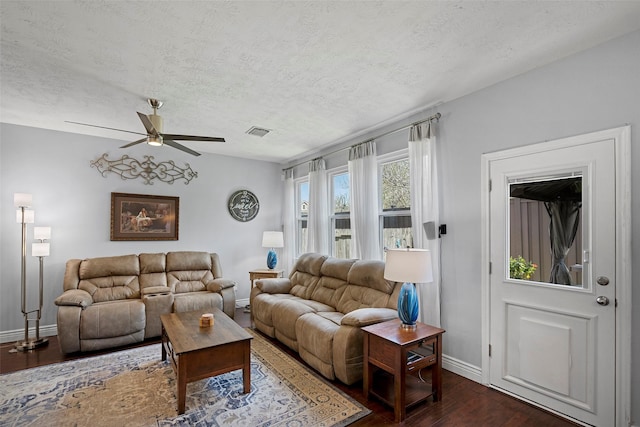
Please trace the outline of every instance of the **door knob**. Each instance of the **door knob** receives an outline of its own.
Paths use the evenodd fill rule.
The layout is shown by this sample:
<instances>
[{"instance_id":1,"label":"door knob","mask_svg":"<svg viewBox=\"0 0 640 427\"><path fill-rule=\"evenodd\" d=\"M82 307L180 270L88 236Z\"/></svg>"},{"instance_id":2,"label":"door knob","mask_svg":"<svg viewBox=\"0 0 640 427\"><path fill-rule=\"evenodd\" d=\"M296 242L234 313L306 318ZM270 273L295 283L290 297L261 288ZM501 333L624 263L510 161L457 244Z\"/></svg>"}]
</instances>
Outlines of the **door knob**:
<instances>
[{"instance_id":1,"label":"door knob","mask_svg":"<svg viewBox=\"0 0 640 427\"><path fill-rule=\"evenodd\" d=\"M609 299L605 296L599 296L596 298L596 302L600 305L605 306L609 304Z\"/></svg>"}]
</instances>

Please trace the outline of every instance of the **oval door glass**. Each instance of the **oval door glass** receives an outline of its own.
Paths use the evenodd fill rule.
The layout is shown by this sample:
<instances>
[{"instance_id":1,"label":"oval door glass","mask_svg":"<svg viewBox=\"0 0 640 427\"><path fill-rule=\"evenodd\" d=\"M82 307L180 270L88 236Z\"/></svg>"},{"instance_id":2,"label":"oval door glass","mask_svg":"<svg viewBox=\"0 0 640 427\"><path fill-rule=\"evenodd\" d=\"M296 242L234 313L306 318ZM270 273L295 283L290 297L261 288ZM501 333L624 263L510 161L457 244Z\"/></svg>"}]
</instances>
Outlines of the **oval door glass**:
<instances>
[{"instance_id":1,"label":"oval door glass","mask_svg":"<svg viewBox=\"0 0 640 427\"><path fill-rule=\"evenodd\" d=\"M582 175L571 174L571 176L538 178L528 180L518 179L509 183L509 240L508 279L579 287L583 287L583 245L582 220L583 190Z\"/></svg>"}]
</instances>

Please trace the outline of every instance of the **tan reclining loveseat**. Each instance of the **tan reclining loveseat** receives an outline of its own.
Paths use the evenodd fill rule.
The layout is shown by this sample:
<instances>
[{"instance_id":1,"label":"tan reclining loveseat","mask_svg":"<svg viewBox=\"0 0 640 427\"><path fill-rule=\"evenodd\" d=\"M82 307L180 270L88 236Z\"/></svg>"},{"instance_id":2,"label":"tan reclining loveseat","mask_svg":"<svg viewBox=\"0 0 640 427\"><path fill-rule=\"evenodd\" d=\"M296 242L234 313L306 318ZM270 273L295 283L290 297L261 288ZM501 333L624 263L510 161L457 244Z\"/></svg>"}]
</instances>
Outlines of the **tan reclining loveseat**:
<instances>
[{"instance_id":1,"label":"tan reclining loveseat","mask_svg":"<svg viewBox=\"0 0 640 427\"><path fill-rule=\"evenodd\" d=\"M104 257L81 260L73 259L67 261L63 286L65 292L54 301L58 307L57 320L57 329L61 352L66 353L97 350L140 342L147 338L161 336L160 314L180 312L217 307L233 318L235 313L235 282L223 279L218 254L205 252L170 252L161 253Z\"/></svg>"},{"instance_id":2,"label":"tan reclining loveseat","mask_svg":"<svg viewBox=\"0 0 640 427\"><path fill-rule=\"evenodd\" d=\"M397 318L397 299L402 284L383 279L384 265L383 261L346 260L310 253L300 256L288 278L267 279L257 280L250 297L251 309L255 327L270 337L275 338L299 353L300 357L324 376L332 380L336 378L346 384L352 384L362 378L363 334L361 327L387 320Z\"/></svg>"}]
</instances>

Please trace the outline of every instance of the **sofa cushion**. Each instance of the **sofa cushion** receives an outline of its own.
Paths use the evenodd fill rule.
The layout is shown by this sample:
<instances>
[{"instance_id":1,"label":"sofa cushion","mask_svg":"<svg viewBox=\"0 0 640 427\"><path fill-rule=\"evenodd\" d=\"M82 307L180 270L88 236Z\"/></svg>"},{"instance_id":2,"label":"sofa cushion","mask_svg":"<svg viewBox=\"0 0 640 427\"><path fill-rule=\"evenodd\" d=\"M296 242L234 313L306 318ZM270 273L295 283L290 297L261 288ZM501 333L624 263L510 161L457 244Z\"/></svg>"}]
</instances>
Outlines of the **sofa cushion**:
<instances>
[{"instance_id":1,"label":"sofa cushion","mask_svg":"<svg viewBox=\"0 0 640 427\"><path fill-rule=\"evenodd\" d=\"M79 280L103 277L118 276L138 276L140 272L138 259L137 255L125 255L123 256L101 257L83 260L80 264L79 269Z\"/></svg>"},{"instance_id":2,"label":"sofa cushion","mask_svg":"<svg viewBox=\"0 0 640 427\"><path fill-rule=\"evenodd\" d=\"M207 288L207 284L213 280L213 276L210 270L198 270L194 271L173 271L167 272L167 284L175 294L205 291Z\"/></svg>"},{"instance_id":3,"label":"sofa cushion","mask_svg":"<svg viewBox=\"0 0 640 427\"><path fill-rule=\"evenodd\" d=\"M315 310L308 305L295 298L290 299L282 299L274 304L273 309L272 318L275 329L293 341L297 340L295 327L297 319L304 314L309 313L315 313Z\"/></svg>"},{"instance_id":4,"label":"sofa cushion","mask_svg":"<svg viewBox=\"0 0 640 427\"><path fill-rule=\"evenodd\" d=\"M173 312L185 312L198 310L209 309L216 307L222 310L223 306L222 296L218 293L205 291L203 292L193 292L174 295Z\"/></svg>"},{"instance_id":5,"label":"sofa cushion","mask_svg":"<svg viewBox=\"0 0 640 427\"><path fill-rule=\"evenodd\" d=\"M131 299L140 299L138 276L110 276L108 277L98 277L79 281L78 288L85 291L90 294L95 303Z\"/></svg>"},{"instance_id":6,"label":"sofa cushion","mask_svg":"<svg viewBox=\"0 0 640 427\"><path fill-rule=\"evenodd\" d=\"M80 340L109 338L129 335L144 330L145 326L145 308L144 303L140 300L130 300L126 301L117 301L94 304L83 310L80 325Z\"/></svg>"},{"instance_id":7,"label":"sofa cushion","mask_svg":"<svg viewBox=\"0 0 640 427\"><path fill-rule=\"evenodd\" d=\"M165 271L166 265L166 255L163 253L144 253L139 255L140 269L140 273L139 280L141 289L145 289L149 287L167 286L167 279Z\"/></svg>"},{"instance_id":8,"label":"sofa cushion","mask_svg":"<svg viewBox=\"0 0 640 427\"><path fill-rule=\"evenodd\" d=\"M319 277L305 272L296 271L290 276L291 288L288 293L301 298L309 299L318 282Z\"/></svg>"},{"instance_id":9,"label":"sofa cushion","mask_svg":"<svg viewBox=\"0 0 640 427\"><path fill-rule=\"evenodd\" d=\"M182 251L178 252L168 252L166 255L166 271L203 270L212 270L212 263L211 254L206 252L186 251Z\"/></svg>"},{"instance_id":10,"label":"sofa cushion","mask_svg":"<svg viewBox=\"0 0 640 427\"><path fill-rule=\"evenodd\" d=\"M308 313L299 317L296 323L296 334L298 342L298 348L301 358L327 378L334 379L333 364L333 338L340 325L315 313Z\"/></svg>"},{"instance_id":11,"label":"sofa cushion","mask_svg":"<svg viewBox=\"0 0 640 427\"><path fill-rule=\"evenodd\" d=\"M96 258L83 260L79 265L78 281L78 288L87 292L91 295L94 303L128 299L136 299L140 298L140 289L138 277L139 271L139 264L137 255L120 256Z\"/></svg>"},{"instance_id":12,"label":"sofa cushion","mask_svg":"<svg viewBox=\"0 0 640 427\"><path fill-rule=\"evenodd\" d=\"M321 276L310 297L312 299L323 303L335 308L337 305L347 284L347 278L349 271L356 260L332 258L327 258L321 268Z\"/></svg>"},{"instance_id":13,"label":"sofa cushion","mask_svg":"<svg viewBox=\"0 0 640 427\"><path fill-rule=\"evenodd\" d=\"M349 272L348 279L349 283L342 294L340 300L336 306L337 310L345 314L357 309L372 307L385 308L390 308L390 296L394 290L395 282L389 282L383 278L384 270L384 265L383 261L365 260L355 262Z\"/></svg>"},{"instance_id":14,"label":"sofa cushion","mask_svg":"<svg viewBox=\"0 0 640 427\"><path fill-rule=\"evenodd\" d=\"M251 314L253 318L270 328L273 328L273 318L274 308L277 303L285 299L298 298L288 294L269 294L263 293L257 295L251 302Z\"/></svg>"},{"instance_id":15,"label":"sofa cushion","mask_svg":"<svg viewBox=\"0 0 640 427\"><path fill-rule=\"evenodd\" d=\"M306 299L310 299L312 294L321 274L320 271L323 264L327 258L327 256L314 253L308 253L300 255L289 277L291 284L290 294Z\"/></svg>"}]
</instances>

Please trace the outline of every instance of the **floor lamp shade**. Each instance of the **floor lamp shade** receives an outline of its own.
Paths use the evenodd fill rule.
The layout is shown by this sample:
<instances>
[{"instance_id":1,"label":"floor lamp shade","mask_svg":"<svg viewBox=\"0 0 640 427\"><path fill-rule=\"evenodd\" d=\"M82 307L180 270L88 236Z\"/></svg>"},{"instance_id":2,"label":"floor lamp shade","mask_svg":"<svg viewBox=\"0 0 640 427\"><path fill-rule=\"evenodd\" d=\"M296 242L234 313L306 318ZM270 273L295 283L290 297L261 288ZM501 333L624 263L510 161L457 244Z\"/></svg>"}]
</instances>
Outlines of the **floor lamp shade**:
<instances>
[{"instance_id":1,"label":"floor lamp shade","mask_svg":"<svg viewBox=\"0 0 640 427\"><path fill-rule=\"evenodd\" d=\"M267 255L267 267L270 269L274 269L277 264L277 253L272 249L276 248L280 248L284 247L283 232L275 231L263 231L262 247L270 248L270 249Z\"/></svg>"},{"instance_id":2,"label":"floor lamp shade","mask_svg":"<svg viewBox=\"0 0 640 427\"><path fill-rule=\"evenodd\" d=\"M400 249L396 250L387 250L385 267L384 278L391 281L399 282L403 282L398 299L398 315L402 323L402 328L411 329L415 328L419 312L419 304L417 292L415 286L416 283L425 283L433 281L432 270L431 255L429 250L419 249Z\"/></svg>"}]
</instances>

